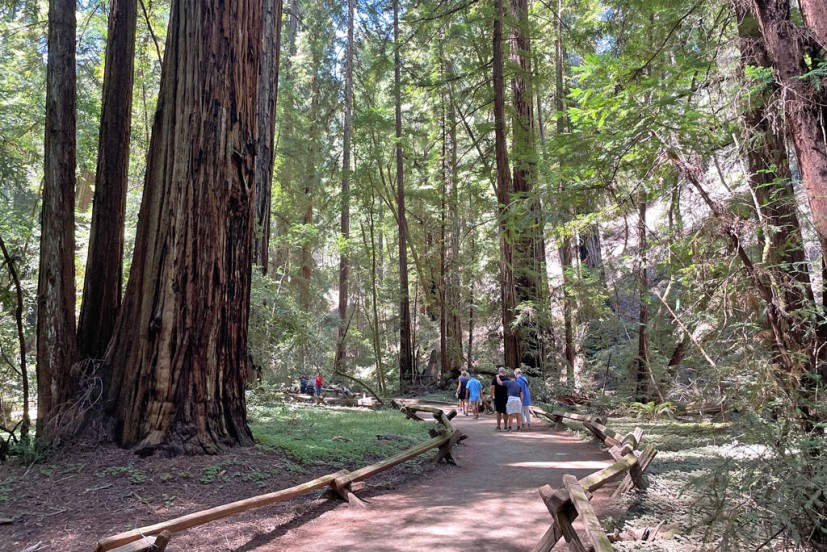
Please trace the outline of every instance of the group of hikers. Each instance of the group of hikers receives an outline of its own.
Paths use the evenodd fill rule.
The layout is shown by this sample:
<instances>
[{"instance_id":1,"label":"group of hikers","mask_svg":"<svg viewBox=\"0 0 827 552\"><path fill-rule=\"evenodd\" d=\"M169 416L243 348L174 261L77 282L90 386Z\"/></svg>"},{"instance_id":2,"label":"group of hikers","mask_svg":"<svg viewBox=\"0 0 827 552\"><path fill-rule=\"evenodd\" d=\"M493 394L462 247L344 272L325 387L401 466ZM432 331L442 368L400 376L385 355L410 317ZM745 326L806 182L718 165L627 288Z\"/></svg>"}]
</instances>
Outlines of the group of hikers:
<instances>
[{"instance_id":1,"label":"group of hikers","mask_svg":"<svg viewBox=\"0 0 827 552\"><path fill-rule=\"evenodd\" d=\"M300 392L309 394L312 393L319 398L322 393L323 378L322 377L321 372L316 372L315 380L307 375L300 376Z\"/></svg>"},{"instance_id":2,"label":"group of hikers","mask_svg":"<svg viewBox=\"0 0 827 552\"><path fill-rule=\"evenodd\" d=\"M492 379L490 386L490 394L493 399L498 431L518 431L531 430L531 396L528 379L519 368L513 371L513 378L506 375L505 367L498 367L497 372ZM473 415L474 419L478 419L482 400L483 385L476 377L463 370L459 379L455 395L459 402L459 407L464 415Z\"/></svg>"}]
</instances>

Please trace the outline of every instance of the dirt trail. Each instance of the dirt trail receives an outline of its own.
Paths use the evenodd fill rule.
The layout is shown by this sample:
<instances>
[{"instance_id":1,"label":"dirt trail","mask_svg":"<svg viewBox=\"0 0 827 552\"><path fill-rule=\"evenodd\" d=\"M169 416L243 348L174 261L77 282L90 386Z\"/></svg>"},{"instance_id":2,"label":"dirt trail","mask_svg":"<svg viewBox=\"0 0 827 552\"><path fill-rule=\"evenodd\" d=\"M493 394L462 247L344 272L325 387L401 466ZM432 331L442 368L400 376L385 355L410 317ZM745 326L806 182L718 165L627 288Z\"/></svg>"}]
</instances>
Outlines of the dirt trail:
<instances>
[{"instance_id":1,"label":"dirt trail","mask_svg":"<svg viewBox=\"0 0 827 552\"><path fill-rule=\"evenodd\" d=\"M401 486L390 493L369 498L370 507L366 510L344 505L323 513L313 520L291 529L279 537L243 550L338 551L492 551L523 551L531 549L547 529L551 519L536 489L545 484L560 486L564 473L583 477L608 465L609 455L591 443L582 441L567 433L552 430L536 420L532 432L497 432L494 416L482 416L477 420L460 415L453 420L456 426L470 437L453 454L459 466L442 465L425 476ZM597 492L593 504L600 515L607 492Z\"/></svg>"}]
</instances>

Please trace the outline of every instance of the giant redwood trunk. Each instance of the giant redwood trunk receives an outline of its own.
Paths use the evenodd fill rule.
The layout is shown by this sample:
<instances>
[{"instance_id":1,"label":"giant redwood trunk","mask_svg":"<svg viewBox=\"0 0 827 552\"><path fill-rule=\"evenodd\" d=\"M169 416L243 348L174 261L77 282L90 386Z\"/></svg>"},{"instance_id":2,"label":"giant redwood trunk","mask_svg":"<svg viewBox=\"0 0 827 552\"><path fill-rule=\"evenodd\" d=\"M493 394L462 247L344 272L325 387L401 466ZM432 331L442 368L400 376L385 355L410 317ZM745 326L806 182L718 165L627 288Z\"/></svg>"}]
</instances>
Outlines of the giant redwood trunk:
<instances>
[{"instance_id":1,"label":"giant redwood trunk","mask_svg":"<svg viewBox=\"0 0 827 552\"><path fill-rule=\"evenodd\" d=\"M74 265L74 210L76 143L76 114L75 101L76 81L75 62L76 4L74 0L50 0L49 5L47 83L43 195L37 301L37 380L38 402L37 437L41 444L50 444L61 430L57 416L62 406L75 396L77 382L69 370L78 357L76 335Z\"/></svg>"},{"instance_id":2,"label":"giant redwood trunk","mask_svg":"<svg viewBox=\"0 0 827 552\"><path fill-rule=\"evenodd\" d=\"M772 102L773 96L778 90L777 86L764 86L756 84L763 87L750 93L750 104L744 109L743 120L745 128L746 159L748 171L748 181L758 201L759 216L765 245L764 262L768 267L782 309L789 312L809 308L813 303L813 296L801 230L784 134L778 121L780 114ZM740 5L736 5L742 67L771 67L771 63L762 39L755 15Z\"/></svg>"},{"instance_id":3,"label":"giant redwood trunk","mask_svg":"<svg viewBox=\"0 0 827 552\"><path fill-rule=\"evenodd\" d=\"M400 373L400 386L403 391L413 380L414 375L411 331L411 322L407 259L407 228L405 204L403 154L402 141L401 88L401 68L399 34L399 0L393 0L394 24L394 71L396 158L396 177L399 236L398 246L399 256L400 286L400 355L399 359Z\"/></svg>"},{"instance_id":4,"label":"giant redwood trunk","mask_svg":"<svg viewBox=\"0 0 827 552\"><path fill-rule=\"evenodd\" d=\"M111 337L121 303L123 268L124 232L128 178L137 5L136 0L112 0L109 16L98 149L97 169L95 179L95 193L82 305L78 325L78 345L82 356L90 358L102 358Z\"/></svg>"},{"instance_id":5,"label":"giant redwood trunk","mask_svg":"<svg viewBox=\"0 0 827 552\"><path fill-rule=\"evenodd\" d=\"M823 59L823 50L817 42L827 40L827 23L817 16L824 11L823 2L805 1L801 2L802 13L808 26L801 26L794 23L789 0L754 0L753 5L768 54L778 81L785 89L785 108L813 218L814 226L820 241L823 254L827 249L827 138L825 134L823 121L827 111L827 77L820 75L802 76L816 70L818 62Z\"/></svg>"},{"instance_id":6,"label":"giant redwood trunk","mask_svg":"<svg viewBox=\"0 0 827 552\"><path fill-rule=\"evenodd\" d=\"M257 80L261 42L261 2L254 0L215 1L175 0L172 5L159 97L148 157L145 183L131 271L122 309L107 356L113 372L107 398L114 420L114 438L124 447L163 448L169 453L215 453L231 445L251 445L252 437L246 422L244 387L247 364L247 330L252 259L252 234L254 225Z\"/></svg>"},{"instance_id":7,"label":"giant redwood trunk","mask_svg":"<svg viewBox=\"0 0 827 552\"><path fill-rule=\"evenodd\" d=\"M799 2L805 25L799 25L794 20L789 0L752 0L752 8L757 18L767 55L773 67L775 78L784 89L784 103L787 122L794 143L815 229L821 246L823 267L827 265L824 261L827 256L827 135L824 124L827 113L827 78L819 71L825 58L825 41L827 37L827 22L823 18L825 10L823 2L812 0L803 0ZM822 323L817 329L820 338L811 343L810 352L811 363L802 371L818 376L803 378L801 385L806 393L812 393L827 377L827 347L822 346L825 331ZM823 413L804 413L810 420L824 417Z\"/></svg>"},{"instance_id":8,"label":"giant redwood trunk","mask_svg":"<svg viewBox=\"0 0 827 552\"><path fill-rule=\"evenodd\" d=\"M508 220L511 188L511 179L506 139L505 114L504 56L503 47L503 26L505 18L503 0L495 0L496 11L493 32L493 82L494 96L495 150L497 185L498 214L500 229L500 282L502 317L504 344L504 365L512 369L520 367L520 346L519 337L514 324L517 303L513 267L513 234Z\"/></svg>"},{"instance_id":9,"label":"giant redwood trunk","mask_svg":"<svg viewBox=\"0 0 827 552\"><path fill-rule=\"evenodd\" d=\"M511 84L513 109L512 126L512 156L513 172L512 187L513 195L511 204L514 218L531 220L531 224L517 223L521 230L517 232L514 250L514 266L516 298L518 303L530 304L534 307L521 317L524 321L520 329L521 362L530 367L540 368L543 362L541 345L542 329L540 311L544 310L548 295L543 234L543 225L539 200L535 190L537 152L532 102L533 94L531 84L532 76L530 60L531 51L527 0L511 0L512 26L509 39L511 64L514 68Z\"/></svg>"},{"instance_id":10,"label":"giant redwood trunk","mask_svg":"<svg viewBox=\"0 0 827 552\"><path fill-rule=\"evenodd\" d=\"M269 259L271 188L274 158L274 143L280 52L283 0L262 0L262 43L260 67L258 77L258 114L257 119L258 131L255 165L255 181L256 203L255 208L256 224L254 233L253 258L263 274L267 274Z\"/></svg>"}]
</instances>

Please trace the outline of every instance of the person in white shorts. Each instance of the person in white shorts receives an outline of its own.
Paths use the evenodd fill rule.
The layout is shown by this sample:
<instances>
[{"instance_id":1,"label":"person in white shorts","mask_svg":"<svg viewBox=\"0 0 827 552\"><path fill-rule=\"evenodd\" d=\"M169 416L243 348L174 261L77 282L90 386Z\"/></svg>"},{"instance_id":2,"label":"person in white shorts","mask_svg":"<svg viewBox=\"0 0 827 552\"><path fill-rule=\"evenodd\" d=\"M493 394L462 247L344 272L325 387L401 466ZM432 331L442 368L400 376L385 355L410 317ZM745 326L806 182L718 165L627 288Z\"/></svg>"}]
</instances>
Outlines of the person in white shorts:
<instances>
[{"instance_id":1,"label":"person in white shorts","mask_svg":"<svg viewBox=\"0 0 827 552\"><path fill-rule=\"evenodd\" d=\"M511 380L502 380L498 374L497 379L498 385L503 385L506 389L508 397L506 405L507 418L506 419L506 431L513 431L512 420L516 420L516 431L521 431L522 390L521 386L515 381Z\"/></svg>"}]
</instances>

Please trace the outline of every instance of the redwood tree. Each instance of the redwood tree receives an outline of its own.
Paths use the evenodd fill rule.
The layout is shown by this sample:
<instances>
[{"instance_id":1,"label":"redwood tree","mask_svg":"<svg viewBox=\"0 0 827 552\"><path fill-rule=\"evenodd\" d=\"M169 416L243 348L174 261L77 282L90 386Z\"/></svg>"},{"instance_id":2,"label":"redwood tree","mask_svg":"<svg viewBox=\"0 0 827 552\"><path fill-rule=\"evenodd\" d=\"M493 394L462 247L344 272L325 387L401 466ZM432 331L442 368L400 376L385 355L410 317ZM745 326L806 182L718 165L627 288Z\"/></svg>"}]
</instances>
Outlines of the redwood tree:
<instances>
[{"instance_id":1,"label":"redwood tree","mask_svg":"<svg viewBox=\"0 0 827 552\"><path fill-rule=\"evenodd\" d=\"M400 304L400 387L404 390L407 385L413 382L413 359L411 337L411 322L407 259L407 223L405 205L403 152L402 143L401 88L401 67L399 37L399 0L393 0L394 24L394 83L395 105L395 128L396 144L395 148L397 197L399 237Z\"/></svg>"},{"instance_id":2,"label":"redwood tree","mask_svg":"<svg viewBox=\"0 0 827 552\"><path fill-rule=\"evenodd\" d=\"M121 302L124 240L124 226L128 180L133 78L137 9L136 0L113 0L110 9L105 63L94 202L82 305L78 325L78 344L82 357L102 358L112 333Z\"/></svg>"},{"instance_id":3,"label":"redwood tree","mask_svg":"<svg viewBox=\"0 0 827 552\"><path fill-rule=\"evenodd\" d=\"M348 0L347 45L345 59L344 127L343 132L343 150L341 192L341 215L340 228L342 237L345 241L349 239L350 231L350 188L352 115L354 38L354 22L355 0ZM337 335L337 343L334 362L334 372L341 372L344 367L345 348L345 340L347 329L349 261L346 249L340 253L338 310L339 316L339 325Z\"/></svg>"},{"instance_id":4,"label":"redwood tree","mask_svg":"<svg viewBox=\"0 0 827 552\"><path fill-rule=\"evenodd\" d=\"M258 77L258 137L255 162L256 220L253 255L255 263L259 265L262 274L267 274L269 257L271 186L273 173L275 128L280 52L283 0L262 0L262 43L260 67Z\"/></svg>"},{"instance_id":5,"label":"redwood tree","mask_svg":"<svg viewBox=\"0 0 827 552\"><path fill-rule=\"evenodd\" d=\"M504 346L504 365L512 369L520 366L520 353L519 340L513 324L515 316L516 302L515 286L513 270L513 252L512 248L513 238L507 218L510 201L511 179L506 139L505 118L505 95L504 72L503 35L504 11L503 0L495 0L496 15L494 20L493 41L493 74L496 172L498 209L500 228L500 283Z\"/></svg>"},{"instance_id":6,"label":"redwood tree","mask_svg":"<svg viewBox=\"0 0 827 552\"><path fill-rule=\"evenodd\" d=\"M509 208L512 220L529 219L531 224L517 224L520 229L516 234L513 254L516 301L533 307L521 317L520 332L520 361L528 366L540 368L543 361L541 353L541 325L538 310L543 309L548 293L542 233L543 229L539 200L535 190L537 156L533 109L532 75L530 59L531 51L529 33L528 4L526 0L511 0L512 27L509 36L511 66L513 70L511 85L513 110L512 115L512 163L513 167L512 190L513 194Z\"/></svg>"},{"instance_id":7,"label":"redwood tree","mask_svg":"<svg viewBox=\"0 0 827 552\"><path fill-rule=\"evenodd\" d=\"M121 313L107 356L113 371L107 397L114 418L116 442L152 450L159 445L171 453L215 453L232 444L252 445L252 437L246 422L244 387L247 364L247 330L252 260L252 234L254 225L257 82L261 44L261 2L253 0L217 1L175 0L172 7L159 95L159 106L154 123L132 266Z\"/></svg>"},{"instance_id":8,"label":"redwood tree","mask_svg":"<svg viewBox=\"0 0 827 552\"><path fill-rule=\"evenodd\" d=\"M76 2L72 0L51 0L49 4L47 80L44 161L43 199L41 219L40 257L37 299L37 380L38 402L37 437L40 443L49 444L58 433L59 410L74 397L78 383L69 370L78 357L75 314L74 253L74 211L76 148L76 79L75 58L76 36Z\"/></svg>"}]
</instances>

